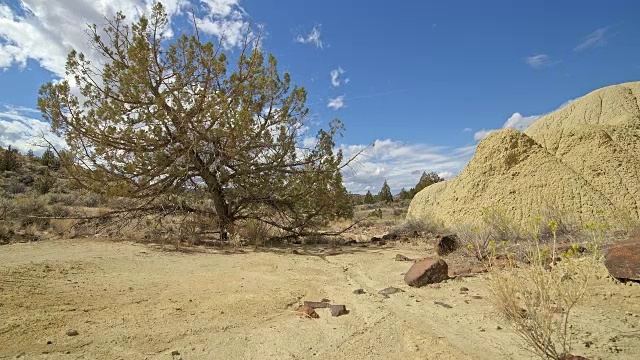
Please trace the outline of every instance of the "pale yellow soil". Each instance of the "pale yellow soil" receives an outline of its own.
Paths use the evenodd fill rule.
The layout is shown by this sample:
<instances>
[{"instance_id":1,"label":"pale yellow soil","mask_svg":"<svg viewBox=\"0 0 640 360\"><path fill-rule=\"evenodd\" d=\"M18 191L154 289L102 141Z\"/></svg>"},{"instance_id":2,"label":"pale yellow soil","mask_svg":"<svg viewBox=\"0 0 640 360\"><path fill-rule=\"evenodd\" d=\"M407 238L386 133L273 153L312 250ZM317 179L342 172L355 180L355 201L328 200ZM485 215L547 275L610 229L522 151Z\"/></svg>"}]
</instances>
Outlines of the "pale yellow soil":
<instances>
[{"instance_id":1,"label":"pale yellow soil","mask_svg":"<svg viewBox=\"0 0 640 360\"><path fill-rule=\"evenodd\" d=\"M408 211L409 217L421 219L437 219L449 226L478 223L487 208L503 211L514 224L527 224L539 215L546 221L576 222L580 226L591 222L606 223L622 228L640 220L640 82L632 82L599 89L576 100L569 105L537 120L524 133L511 129L503 129L490 134L478 144L476 153L469 163L454 179L425 188L413 198Z\"/></svg>"},{"instance_id":2,"label":"pale yellow soil","mask_svg":"<svg viewBox=\"0 0 640 360\"><path fill-rule=\"evenodd\" d=\"M449 281L438 287L410 288L403 283L403 274L412 263L393 261L396 253L417 257L429 255L433 251L426 245L405 245L401 248L343 248L339 255L325 256L329 249L309 248L298 256L285 249L229 253L200 249L190 253L166 251L154 246L91 240L60 240L0 246L0 358L85 359L452 359L533 359L490 306L486 275ZM576 353L595 359L640 359L640 286L621 285L594 275L587 301L576 310ZM337 318L330 316L328 309L318 309L319 319L300 318L294 311L303 300L320 301L323 297L347 306L351 313ZM406 290L386 299L376 292L390 285ZM352 290L364 288L368 294L356 295ZM72 337L64 333L71 328L80 334ZM437 305L434 300L450 305L450 309ZM585 340L594 341L589 349L583 345ZM459 293L462 286L470 289L468 294ZM175 349L181 355L170 355Z\"/></svg>"}]
</instances>

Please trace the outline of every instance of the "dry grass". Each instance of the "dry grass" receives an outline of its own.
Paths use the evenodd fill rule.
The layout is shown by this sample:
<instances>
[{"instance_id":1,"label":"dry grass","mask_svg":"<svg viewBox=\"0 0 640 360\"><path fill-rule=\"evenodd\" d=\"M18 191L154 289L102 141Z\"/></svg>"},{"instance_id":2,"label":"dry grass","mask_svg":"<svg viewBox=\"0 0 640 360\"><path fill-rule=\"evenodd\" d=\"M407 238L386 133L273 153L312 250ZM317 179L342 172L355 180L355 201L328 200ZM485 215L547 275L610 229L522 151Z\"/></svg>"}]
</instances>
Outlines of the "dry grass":
<instances>
[{"instance_id":1,"label":"dry grass","mask_svg":"<svg viewBox=\"0 0 640 360\"><path fill-rule=\"evenodd\" d=\"M586 293L590 276L590 270L599 259L598 245L601 233L595 234L591 240L596 256L591 258L577 258L577 252L571 251L563 255L563 261L556 262L557 237L559 226L557 222L551 221L545 225L552 233L553 247L551 251L540 243L541 222L532 223L532 241L528 252L530 265L523 268L512 268L507 271L494 273L490 287L493 297L493 304L502 315L508 320L516 334L524 340L530 350L542 359L563 359L572 351L572 341L570 329L572 311Z\"/></svg>"}]
</instances>

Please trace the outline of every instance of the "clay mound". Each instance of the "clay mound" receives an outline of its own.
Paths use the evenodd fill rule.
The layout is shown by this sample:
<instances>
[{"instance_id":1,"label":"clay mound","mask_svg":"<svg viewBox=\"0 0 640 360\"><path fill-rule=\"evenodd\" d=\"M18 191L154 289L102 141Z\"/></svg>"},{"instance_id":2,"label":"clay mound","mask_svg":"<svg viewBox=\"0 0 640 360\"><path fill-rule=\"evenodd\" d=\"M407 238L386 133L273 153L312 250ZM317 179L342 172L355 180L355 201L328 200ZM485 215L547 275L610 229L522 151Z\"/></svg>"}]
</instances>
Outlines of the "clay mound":
<instances>
[{"instance_id":1,"label":"clay mound","mask_svg":"<svg viewBox=\"0 0 640 360\"><path fill-rule=\"evenodd\" d=\"M455 179L428 187L416 195L410 204L408 218L432 218L450 225L479 222L484 209L495 208L506 212L515 222L525 222L550 210L584 223L596 220L614 222L622 219L640 219L640 87L640 82L607 87L593 92L579 99L562 109L541 118L523 133L510 129L496 131L480 142L472 160Z\"/></svg>"}]
</instances>

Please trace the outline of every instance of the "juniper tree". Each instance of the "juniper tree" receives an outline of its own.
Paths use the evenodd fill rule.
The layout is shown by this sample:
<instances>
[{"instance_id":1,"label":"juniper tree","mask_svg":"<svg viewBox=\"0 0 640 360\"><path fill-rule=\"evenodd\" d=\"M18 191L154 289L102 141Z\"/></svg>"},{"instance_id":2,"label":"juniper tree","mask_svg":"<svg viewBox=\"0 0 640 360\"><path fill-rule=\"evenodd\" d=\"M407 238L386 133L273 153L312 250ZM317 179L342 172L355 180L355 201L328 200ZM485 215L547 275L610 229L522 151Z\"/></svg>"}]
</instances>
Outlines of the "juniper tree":
<instances>
[{"instance_id":1,"label":"juniper tree","mask_svg":"<svg viewBox=\"0 0 640 360\"><path fill-rule=\"evenodd\" d=\"M0 159L0 171L15 171L21 167L21 163L18 157L19 153L17 149L13 148L9 145L7 149L1 150Z\"/></svg>"},{"instance_id":2,"label":"juniper tree","mask_svg":"<svg viewBox=\"0 0 640 360\"><path fill-rule=\"evenodd\" d=\"M428 173L424 172L421 176L419 181L414 188L410 189L409 194L411 199L419 192L425 188L431 185L445 180L440 177L437 173L433 172Z\"/></svg>"},{"instance_id":3,"label":"juniper tree","mask_svg":"<svg viewBox=\"0 0 640 360\"><path fill-rule=\"evenodd\" d=\"M330 122L328 128L318 131L313 146L302 146L310 116L304 88L293 85L289 73L279 74L275 56L264 54L257 44L259 39L246 38L243 47L233 54L233 66L219 43L202 40L196 27L194 34L168 38L163 34L168 25L167 13L159 2L148 15L129 25L122 12L107 21L104 29L92 24L88 30L92 47L101 58L101 64L94 63L84 54L73 50L68 57L66 69L82 96L75 96L69 81L53 82L42 85L38 104L43 116L52 123L52 131L64 137L69 147L61 157L62 166L80 186L102 195L132 198L152 204L175 195L187 193L199 202L168 202L176 210L215 218L221 230L229 230L240 220L255 219L297 235L304 234L311 226L336 216L349 216L351 205L342 183L340 168L343 158L341 151L334 152L334 139L342 134L343 126L337 119Z\"/></svg>"},{"instance_id":4,"label":"juniper tree","mask_svg":"<svg viewBox=\"0 0 640 360\"><path fill-rule=\"evenodd\" d=\"M378 201L391 202L393 202L393 196L391 192L391 190L386 180L385 181L378 195Z\"/></svg>"},{"instance_id":5,"label":"juniper tree","mask_svg":"<svg viewBox=\"0 0 640 360\"><path fill-rule=\"evenodd\" d=\"M373 196L369 190L368 190L365 196L364 197L364 201L363 199L364 204L373 204L375 201Z\"/></svg>"}]
</instances>

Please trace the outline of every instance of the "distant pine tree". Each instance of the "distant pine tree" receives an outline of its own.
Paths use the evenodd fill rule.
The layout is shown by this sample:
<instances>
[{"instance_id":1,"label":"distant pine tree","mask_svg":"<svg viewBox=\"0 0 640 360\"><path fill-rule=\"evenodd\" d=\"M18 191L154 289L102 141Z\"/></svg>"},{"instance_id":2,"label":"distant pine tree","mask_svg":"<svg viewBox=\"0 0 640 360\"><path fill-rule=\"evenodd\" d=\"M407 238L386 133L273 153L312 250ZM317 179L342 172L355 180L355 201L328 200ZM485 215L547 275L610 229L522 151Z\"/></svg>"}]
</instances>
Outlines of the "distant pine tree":
<instances>
[{"instance_id":1,"label":"distant pine tree","mask_svg":"<svg viewBox=\"0 0 640 360\"><path fill-rule=\"evenodd\" d=\"M433 172L428 173L424 172L423 173L417 185L409 191L410 198L412 198L419 192L428 186L438 182L444 181L444 179L440 177L437 173Z\"/></svg>"},{"instance_id":2,"label":"distant pine tree","mask_svg":"<svg viewBox=\"0 0 640 360\"><path fill-rule=\"evenodd\" d=\"M2 150L2 154L0 156L0 171L14 171L20 168L21 164L17 154L19 154L18 150L13 148L9 145L7 149Z\"/></svg>"},{"instance_id":3,"label":"distant pine tree","mask_svg":"<svg viewBox=\"0 0 640 360\"><path fill-rule=\"evenodd\" d=\"M374 203L374 199L373 196L370 191L367 191L367 192L364 198L364 204L372 204Z\"/></svg>"},{"instance_id":4,"label":"distant pine tree","mask_svg":"<svg viewBox=\"0 0 640 360\"><path fill-rule=\"evenodd\" d=\"M406 200L411 199L411 196L409 191L408 191L404 188L402 188L399 194L399 198L402 200Z\"/></svg>"},{"instance_id":5,"label":"distant pine tree","mask_svg":"<svg viewBox=\"0 0 640 360\"><path fill-rule=\"evenodd\" d=\"M391 202L393 202L393 196L391 192L391 190L386 180L385 181L378 195L378 201Z\"/></svg>"}]
</instances>

